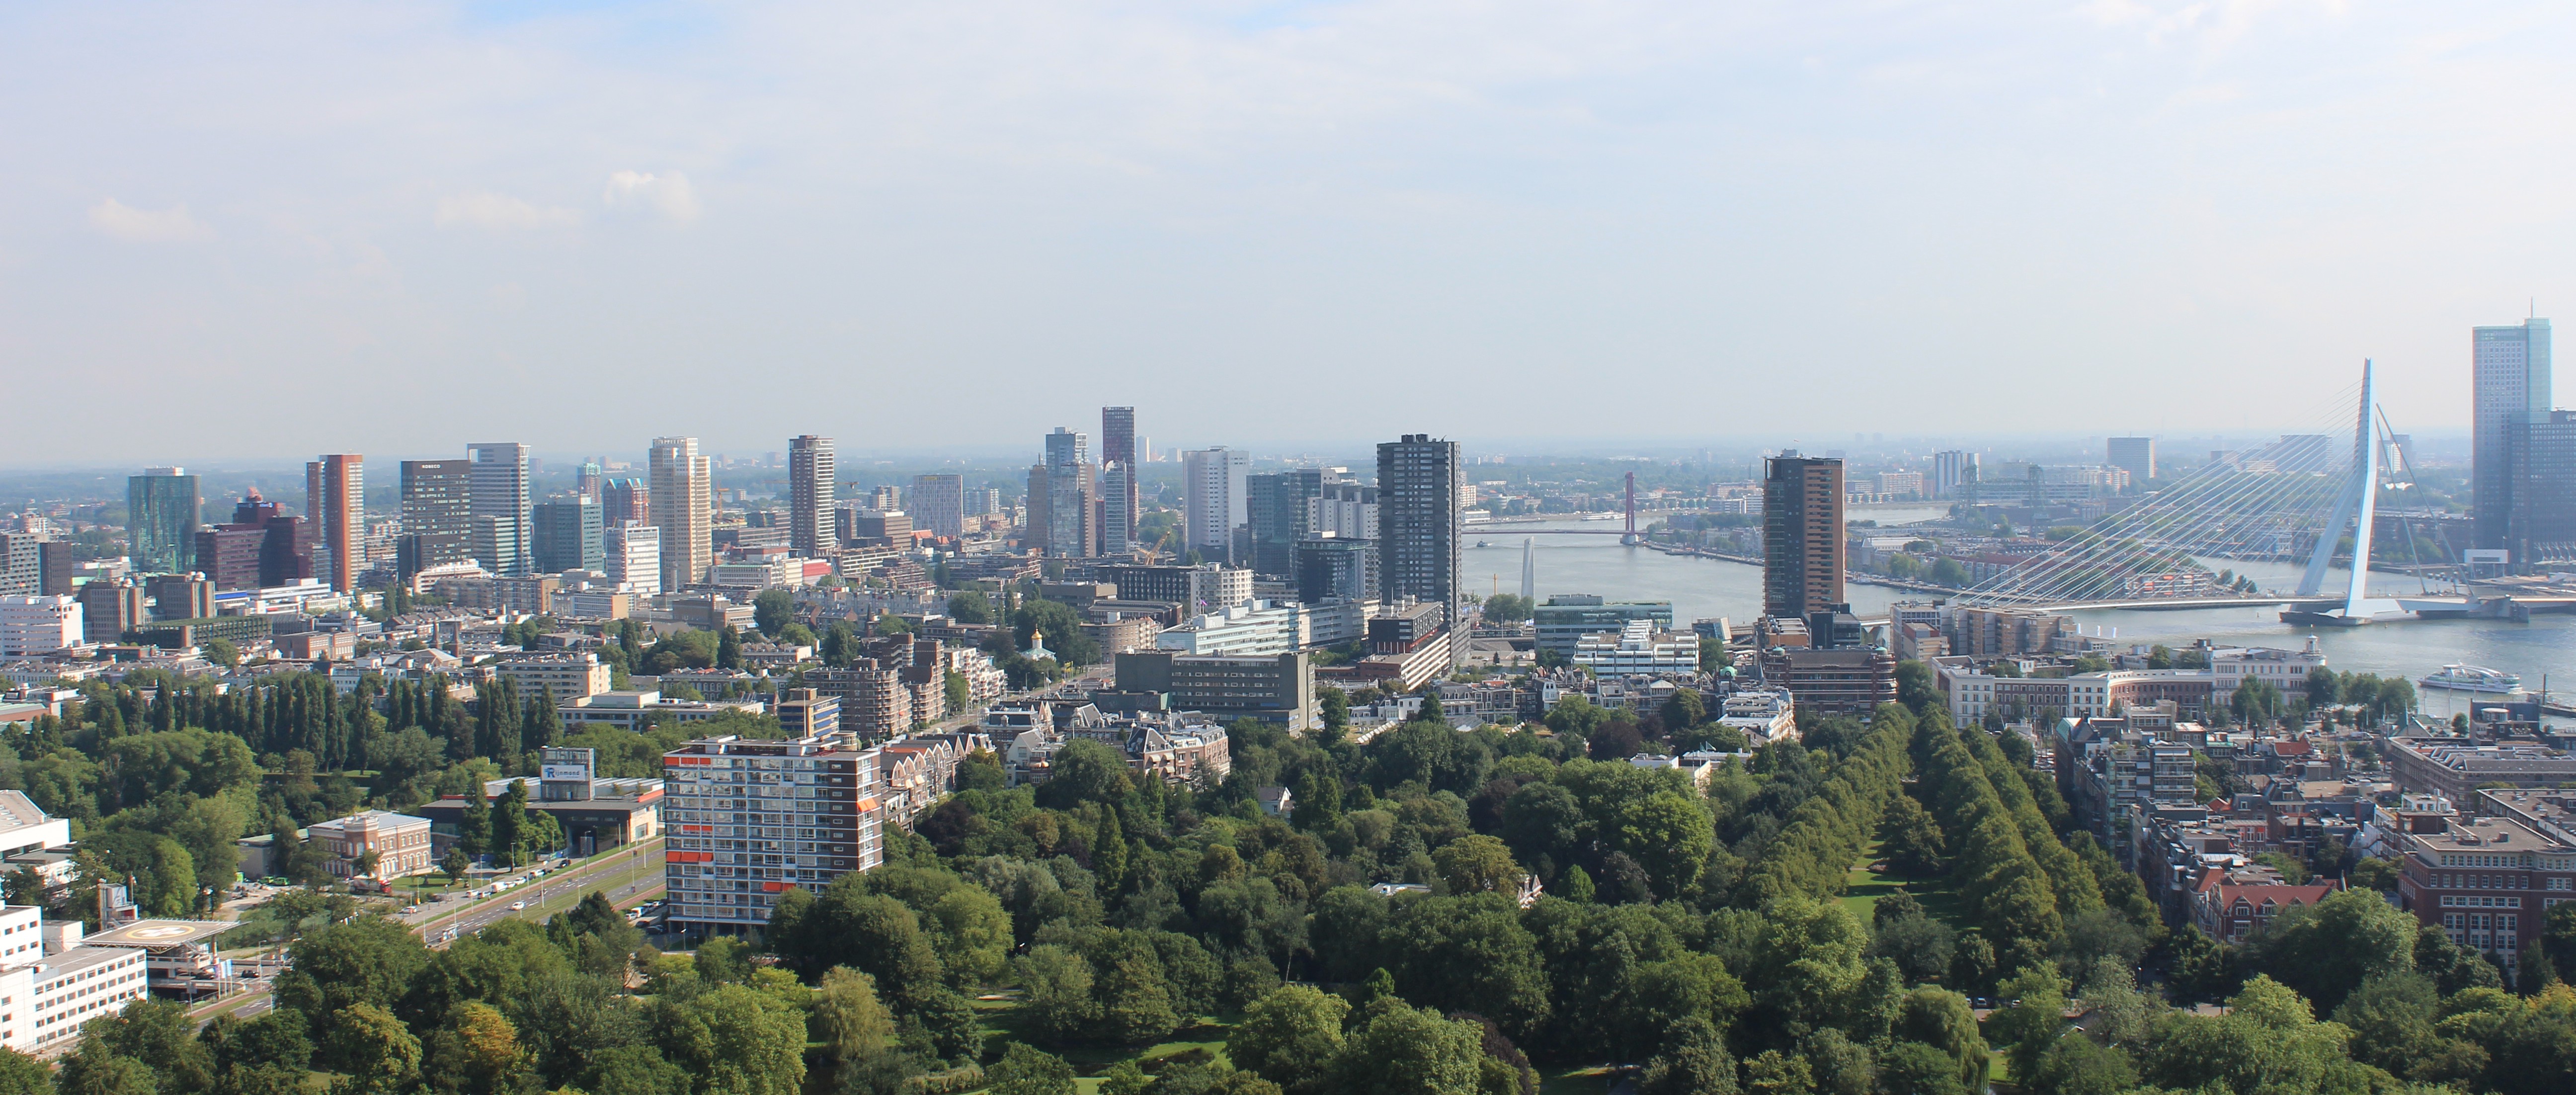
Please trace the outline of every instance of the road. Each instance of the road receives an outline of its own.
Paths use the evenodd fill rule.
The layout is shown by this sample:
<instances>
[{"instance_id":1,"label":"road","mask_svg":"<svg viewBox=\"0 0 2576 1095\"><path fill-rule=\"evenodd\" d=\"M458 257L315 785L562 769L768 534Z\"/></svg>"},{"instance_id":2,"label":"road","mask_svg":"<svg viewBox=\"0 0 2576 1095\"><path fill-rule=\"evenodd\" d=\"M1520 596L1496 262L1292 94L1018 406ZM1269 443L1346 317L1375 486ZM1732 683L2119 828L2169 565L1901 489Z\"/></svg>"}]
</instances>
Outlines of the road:
<instances>
[{"instance_id":1,"label":"road","mask_svg":"<svg viewBox=\"0 0 2576 1095\"><path fill-rule=\"evenodd\" d=\"M602 892L617 908L628 909L663 893L663 838L656 837L541 876L534 868L486 878L469 896L413 906L415 911L395 915L433 948L441 948L458 936L471 934L506 918L541 921L571 908L592 891ZM234 962L247 981L243 991L191 1010L191 1017L202 1025L225 1013L248 1019L273 1008L270 984L285 963L266 959L238 959ZM509 889L495 892L495 884L516 883Z\"/></svg>"}]
</instances>

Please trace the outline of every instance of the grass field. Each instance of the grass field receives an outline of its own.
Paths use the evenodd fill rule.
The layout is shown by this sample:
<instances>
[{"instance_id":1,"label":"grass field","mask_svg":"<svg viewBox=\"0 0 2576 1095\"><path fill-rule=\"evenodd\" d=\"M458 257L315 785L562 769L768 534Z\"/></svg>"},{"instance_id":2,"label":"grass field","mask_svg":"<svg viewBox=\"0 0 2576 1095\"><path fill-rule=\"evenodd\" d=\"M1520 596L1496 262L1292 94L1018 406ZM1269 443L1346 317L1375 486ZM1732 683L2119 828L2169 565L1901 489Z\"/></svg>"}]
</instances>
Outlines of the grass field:
<instances>
[{"instance_id":1,"label":"grass field","mask_svg":"<svg viewBox=\"0 0 2576 1095\"><path fill-rule=\"evenodd\" d=\"M1880 855L1880 842L1873 840L1850 872L1842 905L1865 925L1871 923L1877 902L1886 896L1901 890L1910 894L1930 918L1956 929L1963 928L1964 904L1948 878L1907 879L1870 870Z\"/></svg>"},{"instance_id":2,"label":"grass field","mask_svg":"<svg viewBox=\"0 0 2576 1095\"><path fill-rule=\"evenodd\" d=\"M1101 1074L1123 1060L1151 1061L1198 1051L1215 1060L1226 1060L1225 1041L1237 1016L1200 1015L1167 1039L1146 1047L1074 1047L1059 1052L1077 1070L1077 1090L1087 1095L1098 1090ZM974 1000L987 1040L996 1035L1033 1044L1042 1044L1018 1022L1017 1000Z\"/></svg>"}]
</instances>

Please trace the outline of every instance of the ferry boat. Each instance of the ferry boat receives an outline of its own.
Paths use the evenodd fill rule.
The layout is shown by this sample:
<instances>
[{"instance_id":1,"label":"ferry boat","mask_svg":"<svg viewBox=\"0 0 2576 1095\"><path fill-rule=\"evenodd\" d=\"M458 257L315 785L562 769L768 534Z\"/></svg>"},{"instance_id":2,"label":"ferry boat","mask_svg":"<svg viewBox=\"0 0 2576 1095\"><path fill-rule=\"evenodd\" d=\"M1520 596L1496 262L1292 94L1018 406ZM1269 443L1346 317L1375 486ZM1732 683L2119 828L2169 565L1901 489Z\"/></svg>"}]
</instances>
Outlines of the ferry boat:
<instances>
[{"instance_id":1,"label":"ferry boat","mask_svg":"<svg viewBox=\"0 0 2576 1095\"><path fill-rule=\"evenodd\" d=\"M2482 667L2458 664L2444 666L2440 672L2426 676L2419 681L2422 687L2480 693L2509 694L2519 690L2522 682L2518 675Z\"/></svg>"}]
</instances>

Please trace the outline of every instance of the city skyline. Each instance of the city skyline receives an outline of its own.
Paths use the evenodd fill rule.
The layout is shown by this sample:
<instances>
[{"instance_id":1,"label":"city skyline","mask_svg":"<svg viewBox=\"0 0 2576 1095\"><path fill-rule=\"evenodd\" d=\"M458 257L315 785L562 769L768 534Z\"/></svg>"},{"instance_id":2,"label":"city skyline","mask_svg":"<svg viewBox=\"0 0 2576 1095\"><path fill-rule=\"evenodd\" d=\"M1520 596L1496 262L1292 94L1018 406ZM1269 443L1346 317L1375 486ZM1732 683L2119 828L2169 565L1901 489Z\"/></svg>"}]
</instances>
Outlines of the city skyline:
<instances>
[{"instance_id":1,"label":"city skyline","mask_svg":"<svg viewBox=\"0 0 2576 1095\"><path fill-rule=\"evenodd\" d=\"M1215 10L1049 11L1041 35L921 11L703 10L684 32L645 12L404 8L303 15L179 8L148 38L97 10L38 3L2 15L24 152L0 171L17 200L0 213L0 344L19 399L62 403L93 383L155 387L114 435L57 415L0 438L0 465L168 462L133 437L211 456L306 457L305 447L425 453L470 414L476 431L596 450L638 432L685 430L719 450L772 434L765 401L707 399L692 423L659 422L667 395L740 370L778 388L862 382L874 405L937 405L968 384L1027 394L976 419L1009 436L1163 392L1159 446L1264 445L1289 427L1185 439L1255 393L1312 439L1355 444L1421 426L1410 409L1440 399L1492 437L1682 436L1716 407L1768 406L1762 425L1808 435L1851 420L1901 428L1922 417L2082 424L2102 434L2245 426L2373 356L2415 434L2466 426L2459 330L2576 300L2563 219L2563 121L2572 91L2548 52L2576 15L2544 6L2466 12L2273 5L2209 12L2112 3L2049 21L1961 9L1874 20L1833 4L1727 13L1649 4L1579 15L1527 9L1451 21L1387 0L1242 19ZM328 392L323 406L394 408L359 435L295 447L240 431L281 388ZM1562 422L1542 392L1600 375L1658 389L1617 431ZM804 423L800 428L884 448L951 443L945 418ZM162 110L165 80L200 109ZM1849 382L1809 400L1820 367Z\"/></svg>"}]
</instances>

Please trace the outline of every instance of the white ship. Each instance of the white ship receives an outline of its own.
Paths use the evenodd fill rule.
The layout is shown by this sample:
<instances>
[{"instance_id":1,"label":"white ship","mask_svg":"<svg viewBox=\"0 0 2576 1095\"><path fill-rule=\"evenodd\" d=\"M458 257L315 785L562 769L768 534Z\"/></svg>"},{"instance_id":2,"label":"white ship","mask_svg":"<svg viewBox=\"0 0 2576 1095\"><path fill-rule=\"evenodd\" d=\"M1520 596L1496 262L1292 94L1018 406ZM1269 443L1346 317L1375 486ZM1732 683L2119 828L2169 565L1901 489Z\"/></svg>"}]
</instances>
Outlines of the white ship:
<instances>
[{"instance_id":1,"label":"white ship","mask_svg":"<svg viewBox=\"0 0 2576 1095\"><path fill-rule=\"evenodd\" d=\"M2508 694L2519 691L2522 682L2519 676L2488 668L2458 664L2444 666L2440 672L2426 676L2419 681L2422 687L2480 693Z\"/></svg>"}]
</instances>

